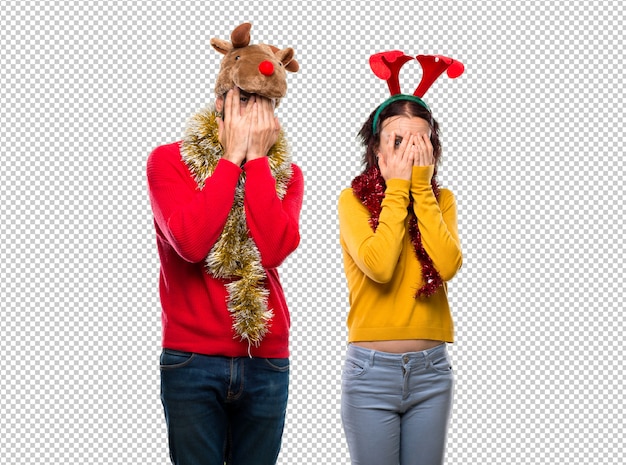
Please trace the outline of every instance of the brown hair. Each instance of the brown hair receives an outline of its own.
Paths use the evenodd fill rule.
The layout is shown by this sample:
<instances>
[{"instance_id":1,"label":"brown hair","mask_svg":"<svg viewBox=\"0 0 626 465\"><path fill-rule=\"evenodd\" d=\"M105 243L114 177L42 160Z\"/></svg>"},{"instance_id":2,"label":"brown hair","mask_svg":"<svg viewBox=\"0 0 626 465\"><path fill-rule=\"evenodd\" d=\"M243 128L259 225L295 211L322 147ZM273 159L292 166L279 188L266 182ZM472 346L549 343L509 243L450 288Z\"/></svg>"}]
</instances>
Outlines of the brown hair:
<instances>
[{"instance_id":1,"label":"brown hair","mask_svg":"<svg viewBox=\"0 0 626 465\"><path fill-rule=\"evenodd\" d=\"M376 154L380 143L380 129L386 119L394 116L417 117L424 119L429 123L431 134L430 138L433 149L433 154L435 161L435 166L434 175L436 175L438 166L440 162L442 154L442 148L440 140L440 131L438 122L434 119L431 112L418 103L410 100L401 100L393 102L383 109L379 116L377 133L373 129L373 121L377 108L372 112L358 134L361 144L365 146L366 150L363 156L364 171L373 166L379 167Z\"/></svg>"}]
</instances>

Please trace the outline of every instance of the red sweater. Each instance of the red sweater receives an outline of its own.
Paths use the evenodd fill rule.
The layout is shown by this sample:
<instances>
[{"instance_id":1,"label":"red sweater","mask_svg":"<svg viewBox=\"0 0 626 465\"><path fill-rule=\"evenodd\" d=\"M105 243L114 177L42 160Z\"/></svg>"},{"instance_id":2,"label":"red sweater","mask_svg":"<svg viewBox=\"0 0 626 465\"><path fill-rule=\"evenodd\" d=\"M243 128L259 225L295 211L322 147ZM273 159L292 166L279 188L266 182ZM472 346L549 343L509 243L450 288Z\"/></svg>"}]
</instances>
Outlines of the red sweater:
<instances>
[{"instance_id":1,"label":"red sweater","mask_svg":"<svg viewBox=\"0 0 626 465\"><path fill-rule=\"evenodd\" d=\"M160 295L162 311L162 344L164 348L231 357L248 356L248 342L239 340L232 327L233 320L226 306L227 294L225 287L226 280L214 278L205 271L204 260L221 233L234 200L235 190L242 168L224 159L219 161L213 174L206 181L201 191L181 157L179 142L156 148L149 157L147 164L147 179L154 220L160 263ZM267 157L244 163L243 169L246 173L244 204L248 228L261 256L261 262L267 273L266 285L269 290L268 308L272 309L274 314L267 334L258 347L250 346L252 356L282 359L289 356L289 338L290 316L276 269L299 244L299 218L303 197L303 177L300 169L294 164L287 192L282 201L278 198Z\"/></svg>"}]
</instances>

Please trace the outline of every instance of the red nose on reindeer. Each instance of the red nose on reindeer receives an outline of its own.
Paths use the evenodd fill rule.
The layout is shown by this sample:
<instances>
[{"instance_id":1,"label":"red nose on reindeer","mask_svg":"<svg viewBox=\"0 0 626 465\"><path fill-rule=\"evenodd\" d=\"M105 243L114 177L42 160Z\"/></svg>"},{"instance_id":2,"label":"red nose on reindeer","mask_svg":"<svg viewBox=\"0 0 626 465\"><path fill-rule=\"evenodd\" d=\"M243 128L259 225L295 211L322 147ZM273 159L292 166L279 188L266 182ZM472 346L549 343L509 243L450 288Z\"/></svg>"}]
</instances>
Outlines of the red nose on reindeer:
<instances>
[{"instance_id":1,"label":"red nose on reindeer","mask_svg":"<svg viewBox=\"0 0 626 465\"><path fill-rule=\"evenodd\" d=\"M270 76L274 73L274 68L273 64L269 61L264 61L260 63L258 68L261 73L262 74L266 76Z\"/></svg>"}]
</instances>

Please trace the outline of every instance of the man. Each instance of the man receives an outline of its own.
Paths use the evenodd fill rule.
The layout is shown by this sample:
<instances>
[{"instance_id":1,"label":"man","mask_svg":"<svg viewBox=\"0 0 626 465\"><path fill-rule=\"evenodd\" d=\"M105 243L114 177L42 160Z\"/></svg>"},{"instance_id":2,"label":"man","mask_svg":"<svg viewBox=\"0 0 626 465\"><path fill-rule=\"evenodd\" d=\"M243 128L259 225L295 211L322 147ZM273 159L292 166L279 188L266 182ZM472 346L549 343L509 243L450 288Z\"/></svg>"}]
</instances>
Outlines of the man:
<instances>
[{"instance_id":1,"label":"man","mask_svg":"<svg viewBox=\"0 0 626 465\"><path fill-rule=\"evenodd\" d=\"M225 55L217 81L215 105L199 112L190 119L183 141L158 147L150 155L147 165L147 176L160 260L160 292L162 311L161 395L167 424L171 461L175 464L275 464L281 444L288 392L289 370L289 313L276 269L299 244L299 219L303 195L303 177L299 168L291 162L286 143L274 110L286 90L284 70L298 70L293 54L263 45L249 46L249 23L235 29L231 36L232 44L214 38L211 45ZM242 59L255 66L240 67Z\"/></svg>"}]
</instances>

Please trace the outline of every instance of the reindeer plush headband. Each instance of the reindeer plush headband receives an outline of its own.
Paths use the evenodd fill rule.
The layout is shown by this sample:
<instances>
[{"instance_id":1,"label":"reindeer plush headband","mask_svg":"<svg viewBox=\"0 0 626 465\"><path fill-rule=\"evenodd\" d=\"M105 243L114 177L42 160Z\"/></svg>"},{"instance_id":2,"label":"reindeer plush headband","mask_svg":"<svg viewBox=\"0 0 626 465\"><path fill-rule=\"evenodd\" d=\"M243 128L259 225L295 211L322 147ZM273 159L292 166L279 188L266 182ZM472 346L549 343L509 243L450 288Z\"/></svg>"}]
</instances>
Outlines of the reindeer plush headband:
<instances>
[{"instance_id":1,"label":"reindeer plush headband","mask_svg":"<svg viewBox=\"0 0 626 465\"><path fill-rule=\"evenodd\" d=\"M464 68L462 63L454 59L439 55L420 55L416 57L422 68L423 72L421 82L412 95L400 93L399 76L400 69L403 65L414 58L396 50L378 53L371 56L369 61L371 69L378 78L386 80L391 96L379 106L374 116L372 127L373 131L376 135L378 123L381 112L392 103L399 100L406 100L418 103L430 112L430 108L421 98L441 74L447 70L448 77L455 78L463 74Z\"/></svg>"},{"instance_id":2,"label":"reindeer plush headband","mask_svg":"<svg viewBox=\"0 0 626 465\"><path fill-rule=\"evenodd\" d=\"M214 38L210 41L212 47L219 53L224 55L216 81L215 88L216 95L220 96L236 86L250 94L257 94L270 99L276 99L277 105L287 92L286 71L295 72L299 71L299 64L294 58L295 51L291 48L279 49L272 45L262 44L250 45L250 37L251 23L243 23L235 28L231 34L231 41Z\"/></svg>"}]
</instances>

